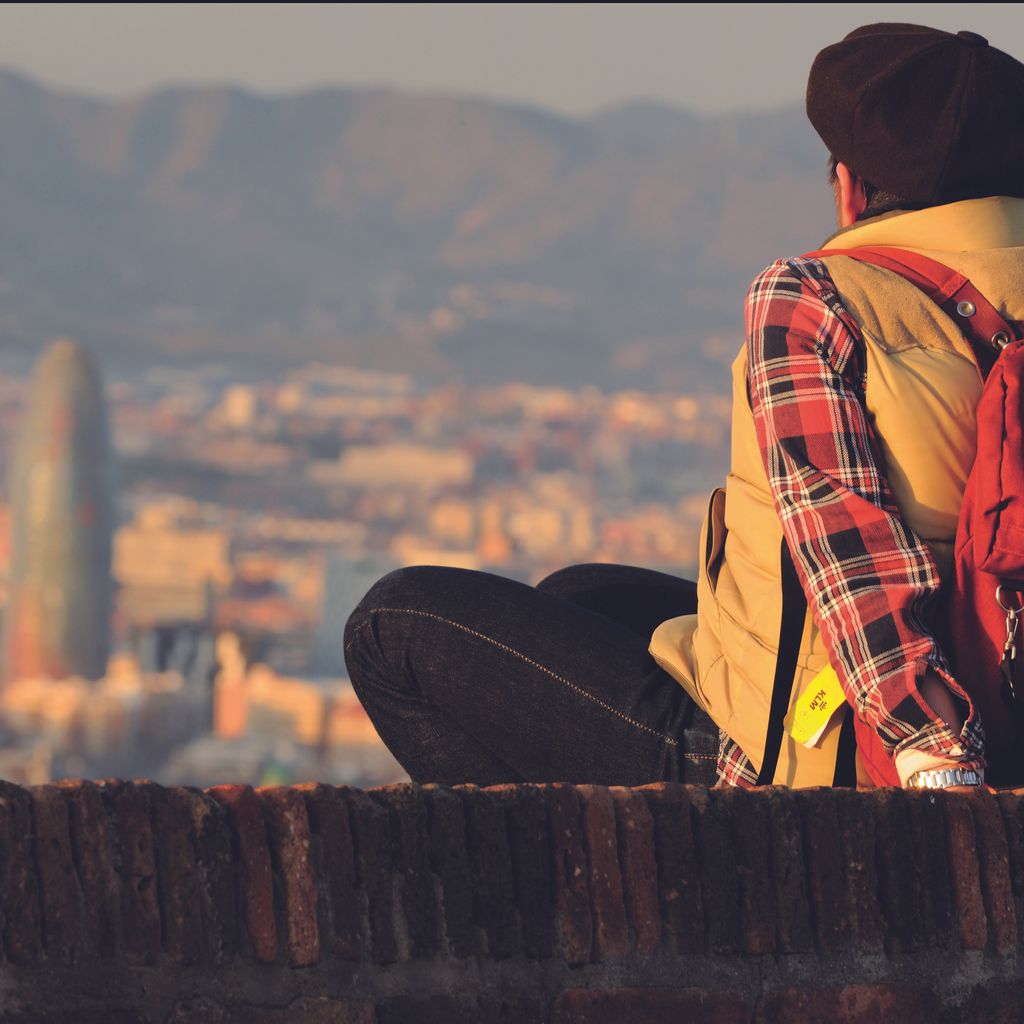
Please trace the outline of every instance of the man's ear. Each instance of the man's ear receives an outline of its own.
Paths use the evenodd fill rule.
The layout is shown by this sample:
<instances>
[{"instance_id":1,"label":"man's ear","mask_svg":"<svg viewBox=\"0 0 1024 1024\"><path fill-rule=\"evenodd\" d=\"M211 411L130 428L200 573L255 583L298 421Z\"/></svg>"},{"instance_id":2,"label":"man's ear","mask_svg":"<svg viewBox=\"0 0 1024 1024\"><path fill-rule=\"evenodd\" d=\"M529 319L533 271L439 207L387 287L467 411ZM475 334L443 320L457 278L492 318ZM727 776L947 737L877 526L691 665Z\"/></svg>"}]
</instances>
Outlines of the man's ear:
<instances>
[{"instance_id":1,"label":"man's ear","mask_svg":"<svg viewBox=\"0 0 1024 1024\"><path fill-rule=\"evenodd\" d=\"M867 200L862 180L856 175L842 162L836 162L836 183L835 192L837 216L838 223L840 228L845 228L855 223L867 206Z\"/></svg>"}]
</instances>

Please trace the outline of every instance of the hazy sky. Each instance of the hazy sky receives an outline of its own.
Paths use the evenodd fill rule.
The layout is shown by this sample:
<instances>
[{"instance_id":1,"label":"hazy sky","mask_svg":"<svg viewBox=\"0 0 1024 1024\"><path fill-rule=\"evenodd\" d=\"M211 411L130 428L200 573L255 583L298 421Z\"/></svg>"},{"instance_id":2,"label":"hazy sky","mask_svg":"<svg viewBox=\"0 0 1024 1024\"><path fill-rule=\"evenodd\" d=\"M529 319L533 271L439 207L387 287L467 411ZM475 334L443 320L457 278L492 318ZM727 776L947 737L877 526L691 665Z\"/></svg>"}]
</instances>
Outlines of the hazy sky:
<instances>
[{"instance_id":1,"label":"hazy sky","mask_svg":"<svg viewBox=\"0 0 1024 1024\"><path fill-rule=\"evenodd\" d=\"M859 24L881 20L917 22L951 30L970 28L1024 60L1024 4L1007 4L289 4L0 4L0 66L21 70L44 81L106 95L123 95L170 82L231 82L270 92L328 84L385 84L405 89L468 93L528 102L576 114L632 98L656 98L706 111L773 106L800 101L813 54Z\"/></svg>"}]
</instances>

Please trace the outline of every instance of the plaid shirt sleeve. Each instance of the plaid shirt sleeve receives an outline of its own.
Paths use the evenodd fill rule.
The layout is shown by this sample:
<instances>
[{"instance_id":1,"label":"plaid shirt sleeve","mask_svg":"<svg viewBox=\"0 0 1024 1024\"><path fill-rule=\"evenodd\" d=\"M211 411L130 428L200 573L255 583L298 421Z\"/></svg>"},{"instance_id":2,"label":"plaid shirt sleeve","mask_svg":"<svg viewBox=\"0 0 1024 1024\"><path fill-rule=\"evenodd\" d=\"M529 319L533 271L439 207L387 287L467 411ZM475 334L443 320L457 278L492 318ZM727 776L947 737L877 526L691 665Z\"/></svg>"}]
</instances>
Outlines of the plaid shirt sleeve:
<instances>
[{"instance_id":1,"label":"plaid shirt sleeve","mask_svg":"<svg viewBox=\"0 0 1024 1024\"><path fill-rule=\"evenodd\" d=\"M983 769L983 732L973 706L957 683L928 625L927 614L939 592L939 575L931 552L903 521L882 471L864 402L865 366L858 328L841 303L825 267L818 259L795 259L776 262L755 279L746 298L748 381L756 432L779 518L813 615L848 700L893 755L910 748L969 767ZM958 738L920 695L919 685L930 668L971 710ZM720 755L719 783L746 786L756 781L756 771L738 747L727 741Z\"/></svg>"}]
</instances>

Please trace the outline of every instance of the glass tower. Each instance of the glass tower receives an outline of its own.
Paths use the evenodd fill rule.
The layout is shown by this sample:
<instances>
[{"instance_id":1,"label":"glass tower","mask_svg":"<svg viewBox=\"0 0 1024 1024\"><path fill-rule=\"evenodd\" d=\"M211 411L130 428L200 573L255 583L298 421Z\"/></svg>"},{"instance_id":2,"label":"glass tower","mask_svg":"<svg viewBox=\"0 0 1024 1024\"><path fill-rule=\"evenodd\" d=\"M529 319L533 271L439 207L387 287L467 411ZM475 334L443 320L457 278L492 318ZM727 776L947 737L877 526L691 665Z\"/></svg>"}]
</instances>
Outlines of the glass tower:
<instances>
[{"instance_id":1,"label":"glass tower","mask_svg":"<svg viewBox=\"0 0 1024 1024\"><path fill-rule=\"evenodd\" d=\"M106 673L112 593L111 554L113 524L113 480L106 408L99 374L90 356L76 343L64 339L53 343L38 360L15 451L10 491L12 515L10 586L4 633L3 675L6 682L27 678L101 677Z\"/></svg>"}]
</instances>

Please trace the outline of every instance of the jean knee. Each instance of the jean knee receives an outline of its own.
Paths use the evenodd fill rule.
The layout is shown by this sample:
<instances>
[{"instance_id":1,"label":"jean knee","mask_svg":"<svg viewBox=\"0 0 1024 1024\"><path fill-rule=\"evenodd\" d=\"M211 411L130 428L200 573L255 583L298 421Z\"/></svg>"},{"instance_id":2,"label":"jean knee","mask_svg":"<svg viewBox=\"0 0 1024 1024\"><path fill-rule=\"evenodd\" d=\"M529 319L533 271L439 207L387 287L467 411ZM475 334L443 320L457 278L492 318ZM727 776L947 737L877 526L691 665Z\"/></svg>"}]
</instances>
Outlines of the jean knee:
<instances>
[{"instance_id":1,"label":"jean knee","mask_svg":"<svg viewBox=\"0 0 1024 1024\"><path fill-rule=\"evenodd\" d=\"M356 640L361 629L371 616L374 609L383 606L386 593L393 589L392 577L405 571L400 569L389 573L378 579L365 593L349 616L344 627L344 648L347 652Z\"/></svg>"},{"instance_id":2,"label":"jean knee","mask_svg":"<svg viewBox=\"0 0 1024 1024\"><path fill-rule=\"evenodd\" d=\"M344 647L346 651L357 641L361 632L376 610L387 608L414 608L418 606L423 595L433 584L432 577L438 568L430 566L410 566L393 570L376 581L365 594L349 617L344 628Z\"/></svg>"},{"instance_id":3,"label":"jean knee","mask_svg":"<svg viewBox=\"0 0 1024 1024\"><path fill-rule=\"evenodd\" d=\"M582 563L561 568L551 573L536 584L536 589L558 596L575 593L583 589L589 589L592 584L591 578L593 574L595 563Z\"/></svg>"}]
</instances>

